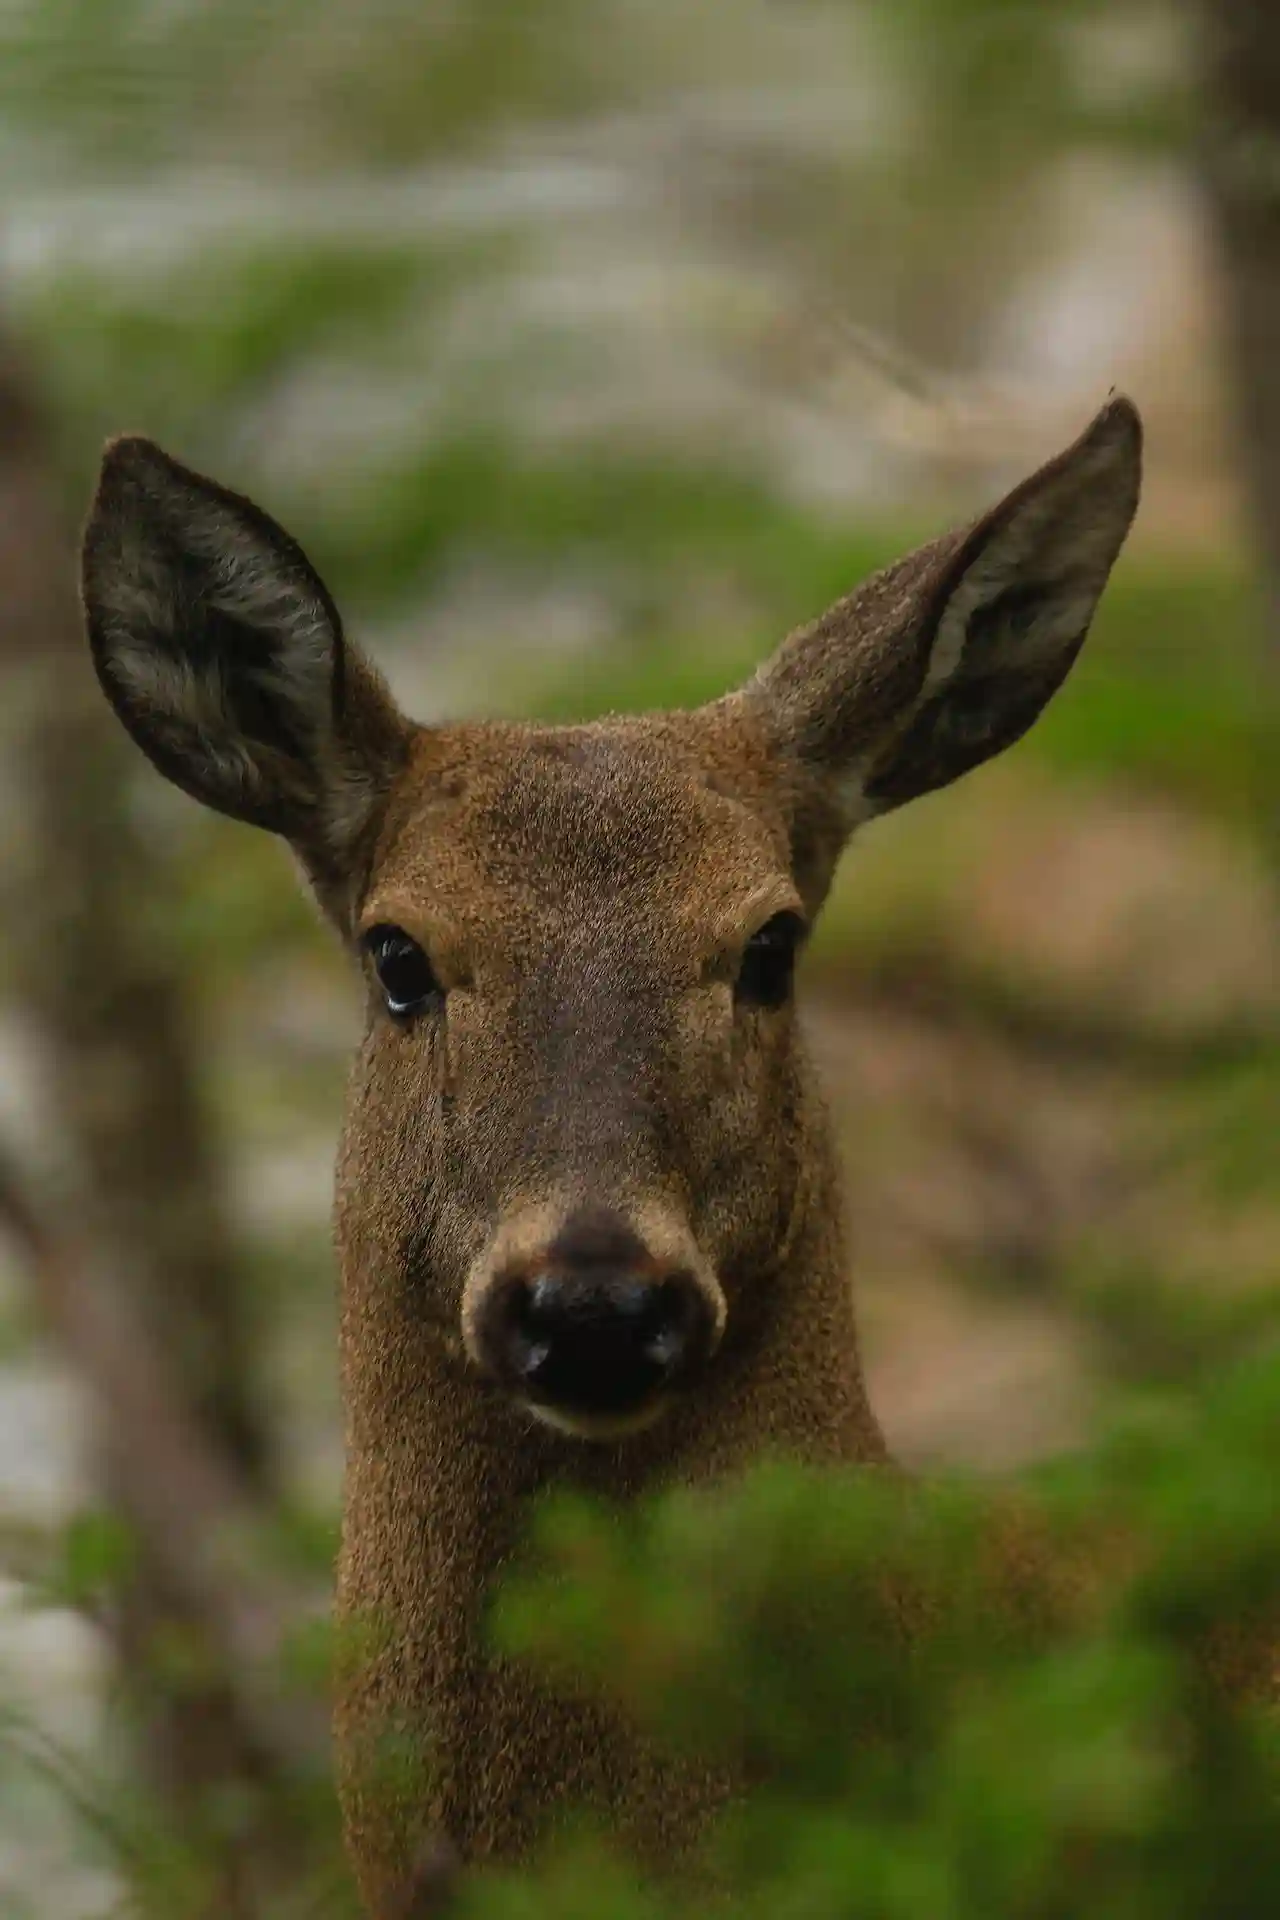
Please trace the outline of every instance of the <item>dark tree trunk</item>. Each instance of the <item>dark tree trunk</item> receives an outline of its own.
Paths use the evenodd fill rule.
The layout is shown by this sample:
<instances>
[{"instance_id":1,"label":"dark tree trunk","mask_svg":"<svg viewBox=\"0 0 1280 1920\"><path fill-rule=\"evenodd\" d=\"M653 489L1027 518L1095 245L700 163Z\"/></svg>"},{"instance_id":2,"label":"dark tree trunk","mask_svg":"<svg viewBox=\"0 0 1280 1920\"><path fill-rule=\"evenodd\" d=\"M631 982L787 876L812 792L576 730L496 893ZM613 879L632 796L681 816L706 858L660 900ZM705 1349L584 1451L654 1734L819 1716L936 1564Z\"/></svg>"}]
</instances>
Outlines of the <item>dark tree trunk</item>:
<instances>
[{"instance_id":1,"label":"dark tree trunk","mask_svg":"<svg viewBox=\"0 0 1280 1920\"><path fill-rule=\"evenodd\" d=\"M75 586L74 530L59 513L47 424L29 371L11 339L0 335L0 655L13 755L16 817L5 909L20 1013L38 1045L60 1134L68 1146L77 1225L93 1236L163 1360L168 1381L212 1449L251 1494L265 1490L267 1451L253 1396L239 1261L221 1200L218 1159L199 1097L193 1037L173 952L164 939L155 865L128 802L132 771L89 667ZM255 1803L265 1760L244 1724L200 1624L177 1592L140 1519L128 1462L108 1429L101 1434L103 1494L133 1522L139 1537L136 1576L120 1604L116 1645L146 1769L184 1832L201 1849L230 1804ZM262 1839L251 1831L217 1849L209 1913L246 1917L258 1911L243 1876ZM181 1644L185 1682L158 1655Z\"/></svg>"},{"instance_id":2,"label":"dark tree trunk","mask_svg":"<svg viewBox=\"0 0 1280 1920\"><path fill-rule=\"evenodd\" d=\"M1201 22L1207 74L1206 172L1222 268L1222 286L1238 442L1266 585L1272 685L1280 688L1280 0L1201 0Z\"/></svg>"}]
</instances>

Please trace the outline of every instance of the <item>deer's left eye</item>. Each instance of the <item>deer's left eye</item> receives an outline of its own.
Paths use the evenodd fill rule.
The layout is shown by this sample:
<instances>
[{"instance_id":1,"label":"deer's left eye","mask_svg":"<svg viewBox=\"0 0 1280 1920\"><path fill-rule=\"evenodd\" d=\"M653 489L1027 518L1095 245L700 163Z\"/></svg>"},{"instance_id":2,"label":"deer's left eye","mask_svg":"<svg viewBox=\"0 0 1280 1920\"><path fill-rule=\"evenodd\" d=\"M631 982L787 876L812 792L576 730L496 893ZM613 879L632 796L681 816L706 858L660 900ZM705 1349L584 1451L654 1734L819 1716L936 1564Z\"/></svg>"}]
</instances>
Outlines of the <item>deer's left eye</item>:
<instances>
[{"instance_id":1,"label":"deer's left eye","mask_svg":"<svg viewBox=\"0 0 1280 1920\"><path fill-rule=\"evenodd\" d=\"M749 941L744 951L735 990L739 1002L768 1007L779 1007L789 997L797 954L805 932L805 924L798 915L789 911L774 915Z\"/></svg>"},{"instance_id":2,"label":"deer's left eye","mask_svg":"<svg viewBox=\"0 0 1280 1920\"><path fill-rule=\"evenodd\" d=\"M406 1017L418 1012L443 993L425 952L411 937L393 925L378 925L365 935L364 944L371 957L386 999L388 1010L397 1017Z\"/></svg>"}]
</instances>

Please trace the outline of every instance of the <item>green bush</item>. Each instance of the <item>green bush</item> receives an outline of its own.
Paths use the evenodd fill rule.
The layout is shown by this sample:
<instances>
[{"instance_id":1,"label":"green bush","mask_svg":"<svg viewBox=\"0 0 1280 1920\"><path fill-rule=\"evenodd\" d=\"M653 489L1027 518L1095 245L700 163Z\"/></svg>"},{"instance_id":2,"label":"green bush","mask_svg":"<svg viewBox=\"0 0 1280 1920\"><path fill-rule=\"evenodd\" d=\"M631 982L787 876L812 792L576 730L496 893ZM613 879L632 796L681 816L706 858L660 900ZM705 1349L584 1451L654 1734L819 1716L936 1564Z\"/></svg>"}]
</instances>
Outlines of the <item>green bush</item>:
<instances>
[{"instance_id":1,"label":"green bush","mask_svg":"<svg viewBox=\"0 0 1280 1920\"><path fill-rule=\"evenodd\" d=\"M709 1835L705 1864L717 1898L647 1884L594 1833L559 1842L533 1876L480 1878L467 1890L467 1920L668 1920L714 1909L771 1920L1070 1920L1085 1913L1122 1920L1255 1920L1280 1902L1280 1743L1261 1701L1271 1674L1270 1623L1280 1582L1280 1511L1271 1470L1280 1428L1280 1361L1269 1355L1239 1366L1197 1405L1166 1395L1145 1397L1090 1455L1023 1480L1019 1489L915 1483L877 1470L826 1472L773 1460L720 1490L678 1491L625 1516L561 1497L543 1512L531 1561L503 1594L495 1627L502 1646L612 1695L668 1741L747 1761L755 1786Z\"/></svg>"}]
</instances>

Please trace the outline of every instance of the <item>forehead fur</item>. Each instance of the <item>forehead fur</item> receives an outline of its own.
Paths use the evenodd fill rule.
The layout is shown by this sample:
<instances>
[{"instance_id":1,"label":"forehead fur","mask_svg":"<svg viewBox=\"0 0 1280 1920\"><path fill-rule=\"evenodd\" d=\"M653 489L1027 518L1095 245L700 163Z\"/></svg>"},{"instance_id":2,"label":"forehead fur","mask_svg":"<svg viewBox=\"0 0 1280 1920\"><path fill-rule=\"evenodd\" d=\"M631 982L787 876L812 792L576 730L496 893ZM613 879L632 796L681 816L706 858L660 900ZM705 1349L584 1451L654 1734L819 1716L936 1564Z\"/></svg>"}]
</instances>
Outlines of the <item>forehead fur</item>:
<instances>
[{"instance_id":1,"label":"forehead fur","mask_svg":"<svg viewBox=\"0 0 1280 1920\"><path fill-rule=\"evenodd\" d=\"M418 737L381 840L368 897L372 907L391 894L441 908L457 923L491 922L499 903L518 903L524 914L593 917L602 907L651 902L679 920L682 897L699 916L718 908L728 915L786 877L790 868L787 810L766 752L753 746L746 726L732 728L701 714L611 719L578 726L471 726L425 731Z\"/></svg>"}]
</instances>

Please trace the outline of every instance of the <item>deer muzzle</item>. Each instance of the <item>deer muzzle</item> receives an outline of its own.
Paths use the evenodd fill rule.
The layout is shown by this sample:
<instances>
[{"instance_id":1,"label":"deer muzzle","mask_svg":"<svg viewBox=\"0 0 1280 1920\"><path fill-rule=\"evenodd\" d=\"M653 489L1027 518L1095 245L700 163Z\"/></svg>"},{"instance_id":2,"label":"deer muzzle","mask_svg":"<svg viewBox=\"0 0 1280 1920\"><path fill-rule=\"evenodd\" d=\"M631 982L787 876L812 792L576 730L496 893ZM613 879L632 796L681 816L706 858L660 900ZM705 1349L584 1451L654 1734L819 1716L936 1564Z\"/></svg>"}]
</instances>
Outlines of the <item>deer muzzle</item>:
<instances>
[{"instance_id":1,"label":"deer muzzle","mask_svg":"<svg viewBox=\"0 0 1280 1920\"><path fill-rule=\"evenodd\" d=\"M722 1291L678 1233L660 1231L643 1236L619 1215L599 1208L571 1213L553 1234L508 1226L467 1288L463 1328L471 1358L544 1421L583 1437L614 1437L650 1424L671 1393L692 1383L710 1358L724 1326Z\"/></svg>"}]
</instances>

